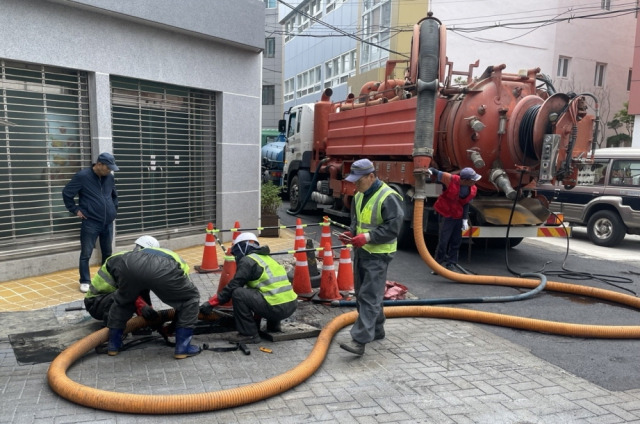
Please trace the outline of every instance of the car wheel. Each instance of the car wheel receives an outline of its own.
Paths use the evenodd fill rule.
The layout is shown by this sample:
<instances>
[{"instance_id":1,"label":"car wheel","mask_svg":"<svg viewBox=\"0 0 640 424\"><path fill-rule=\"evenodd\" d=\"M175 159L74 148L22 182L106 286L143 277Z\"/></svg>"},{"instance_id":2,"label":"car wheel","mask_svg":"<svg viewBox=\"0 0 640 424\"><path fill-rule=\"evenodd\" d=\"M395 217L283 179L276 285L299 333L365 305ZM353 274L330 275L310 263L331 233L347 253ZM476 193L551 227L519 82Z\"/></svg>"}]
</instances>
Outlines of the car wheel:
<instances>
[{"instance_id":1,"label":"car wheel","mask_svg":"<svg viewBox=\"0 0 640 424\"><path fill-rule=\"evenodd\" d=\"M595 244L600 246L611 247L617 245L623 240L626 233L626 229L619 215L615 212L607 210L603 210L593 214L589 220L587 226L587 231L589 239Z\"/></svg>"}]
</instances>

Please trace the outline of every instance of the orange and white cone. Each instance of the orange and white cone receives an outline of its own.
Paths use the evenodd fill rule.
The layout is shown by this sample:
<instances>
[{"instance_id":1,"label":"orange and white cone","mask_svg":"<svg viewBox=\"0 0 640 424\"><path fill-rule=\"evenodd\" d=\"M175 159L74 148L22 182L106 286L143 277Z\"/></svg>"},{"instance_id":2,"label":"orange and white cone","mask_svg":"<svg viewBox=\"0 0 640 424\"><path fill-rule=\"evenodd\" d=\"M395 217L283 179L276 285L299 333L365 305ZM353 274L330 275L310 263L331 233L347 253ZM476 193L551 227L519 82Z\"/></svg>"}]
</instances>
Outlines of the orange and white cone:
<instances>
[{"instance_id":1,"label":"orange and white cone","mask_svg":"<svg viewBox=\"0 0 640 424\"><path fill-rule=\"evenodd\" d=\"M218 265L213 223L209 222L206 232L205 244L204 246L202 264L193 268L199 273L204 273L219 272L223 269Z\"/></svg>"},{"instance_id":2,"label":"orange and white cone","mask_svg":"<svg viewBox=\"0 0 640 424\"><path fill-rule=\"evenodd\" d=\"M226 255L224 257L224 263L221 276L219 282L217 290L218 295L224 288L233 278L236 272L236 267L237 269L235 258L231 253L231 249L227 249ZM232 302L231 300L225 304L220 306L227 307L232 307Z\"/></svg>"},{"instance_id":3,"label":"orange and white cone","mask_svg":"<svg viewBox=\"0 0 640 424\"><path fill-rule=\"evenodd\" d=\"M232 241L236 239L240 234L241 232L237 230L240 228L240 224L239 221L235 221L234 228L234 230L232 230Z\"/></svg>"},{"instance_id":4,"label":"orange and white cone","mask_svg":"<svg viewBox=\"0 0 640 424\"><path fill-rule=\"evenodd\" d=\"M354 292L354 279L350 248L345 247L341 249L338 269L337 280L338 287L339 291L344 292Z\"/></svg>"},{"instance_id":5,"label":"orange and white cone","mask_svg":"<svg viewBox=\"0 0 640 424\"><path fill-rule=\"evenodd\" d=\"M302 222L300 218L297 218L296 223L295 237L294 244L294 250L299 250L297 249L302 248L304 249L306 244L303 226Z\"/></svg>"},{"instance_id":6,"label":"orange and white cone","mask_svg":"<svg viewBox=\"0 0 640 424\"><path fill-rule=\"evenodd\" d=\"M336 274L333 261L333 253L331 249L331 245L327 243L324 247L322 272L321 277L320 289L317 296L313 301L324 302L329 302L335 300L342 300L343 298L338 289Z\"/></svg>"},{"instance_id":7,"label":"orange and white cone","mask_svg":"<svg viewBox=\"0 0 640 424\"><path fill-rule=\"evenodd\" d=\"M324 247L327 243L331 246L332 244L331 230L330 226L331 224L328 216L324 216L323 219L324 219L323 223L320 224L322 227L320 243L320 246Z\"/></svg>"},{"instance_id":8,"label":"orange and white cone","mask_svg":"<svg viewBox=\"0 0 640 424\"><path fill-rule=\"evenodd\" d=\"M310 274L308 264L306 252L302 251L294 253L295 263L294 273L292 285L295 292L298 296L304 300L308 300L315 294L311 286ZM296 250L305 248L305 246L299 242ZM303 239L301 243L305 243Z\"/></svg>"}]
</instances>

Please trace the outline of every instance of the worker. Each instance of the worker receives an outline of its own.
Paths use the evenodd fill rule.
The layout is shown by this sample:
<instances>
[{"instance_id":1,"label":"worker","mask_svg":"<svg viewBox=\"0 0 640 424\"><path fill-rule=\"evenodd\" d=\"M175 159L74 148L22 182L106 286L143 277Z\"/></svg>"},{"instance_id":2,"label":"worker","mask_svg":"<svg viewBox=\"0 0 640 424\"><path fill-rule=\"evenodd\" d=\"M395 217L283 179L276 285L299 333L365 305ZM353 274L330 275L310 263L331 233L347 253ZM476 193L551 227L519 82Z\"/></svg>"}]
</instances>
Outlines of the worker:
<instances>
[{"instance_id":1,"label":"worker","mask_svg":"<svg viewBox=\"0 0 640 424\"><path fill-rule=\"evenodd\" d=\"M469 167L463 168L458 175L447 173L432 167L428 171L436 181L444 185L444 189L436 201L434 207L439 216L439 236L435 259L438 263L450 270L454 270L458 265L458 254L462 239L462 231L468 230L469 203L475 198L477 191L475 184L482 177Z\"/></svg>"},{"instance_id":2,"label":"worker","mask_svg":"<svg viewBox=\"0 0 640 424\"><path fill-rule=\"evenodd\" d=\"M253 233L243 232L233 242L231 252L235 258L237 268L233 278L223 289L201 305L200 312L204 315L210 315L216 307L232 300L234 319L237 333L227 338L230 342L243 343L256 343L260 341L259 331L261 318L265 318L267 323L267 332L281 332L281 321L289 317L297 310L297 297L288 278L285 268L270 256L270 250L268 246L260 246L257 238Z\"/></svg>"},{"instance_id":3,"label":"worker","mask_svg":"<svg viewBox=\"0 0 640 424\"><path fill-rule=\"evenodd\" d=\"M129 251L123 251L115 254L106 259L105 263L91 280L90 288L85 296L84 302L87 312L95 319L104 321L106 327L110 309L114 300L114 294L118 286L111 274L107 265L110 259L117 255L122 255ZM144 289L135 300L136 314L150 321L155 320L158 316L157 312L151 307L150 290ZM134 251L146 248L156 248L160 247L159 243L153 236L143 235L135 241Z\"/></svg>"},{"instance_id":4,"label":"worker","mask_svg":"<svg viewBox=\"0 0 640 424\"><path fill-rule=\"evenodd\" d=\"M118 289L113 293L113 304L110 308L108 319L109 335L107 353L112 356L117 355L122 345L122 337L126 324L136 309L136 301L140 293L146 290L153 291L156 296L175 310L175 347L174 358L181 359L199 354L202 349L191 344L194 329L198 319L198 311L200 295L198 290L189 277L189 266L172 250L154 247L146 248L113 256L107 261L106 268Z\"/></svg>"},{"instance_id":5,"label":"worker","mask_svg":"<svg viewBox=\"0 0 640 424\"><path fill-rule=\"evenodd\" d=\"M382 306L386 283L388 266L393 258L397 248L397 240L404 218L401 196L376 176L374 164L368 159L361 159L353 162L349 175L344 179L355 184L356 192L352 206L350 231L343 232L338 238L345 244L351 244L355 247L354 260L354 286L358 316L350 331L351 339L340 344L341 348L357 355L364 355L365 345L374 340L379 340L385 337L384 323L385 319Z\"/></svg>"}]
</instances>

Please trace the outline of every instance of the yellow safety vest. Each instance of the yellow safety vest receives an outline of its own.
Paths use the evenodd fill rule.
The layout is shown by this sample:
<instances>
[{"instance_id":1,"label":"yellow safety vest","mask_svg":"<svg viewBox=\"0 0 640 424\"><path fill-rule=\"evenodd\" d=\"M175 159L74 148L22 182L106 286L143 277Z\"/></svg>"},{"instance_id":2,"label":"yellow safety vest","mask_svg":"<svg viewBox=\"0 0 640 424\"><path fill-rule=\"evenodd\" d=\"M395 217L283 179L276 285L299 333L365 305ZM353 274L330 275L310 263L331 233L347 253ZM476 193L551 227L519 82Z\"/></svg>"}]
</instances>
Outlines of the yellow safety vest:
<instances>
[{"instance_id":1,"label":"yellow safety vest","mask_svg":"<svg viewBox=\"0 0 640 424\"><path fill-rule=\"evenodd\" d=\"M130 252L128 251L123 251L116 253L107 258L105 262L98 271L96 275L92 278L89 291L86 293L85 298L90 298L111 293L117 290L117 287L114 279L107 269L107 263L111 258Z\"/></svg>"},{"instance_id":2,"label":"yellow safety vest","mask_svg":"<svg viewBox=\"0 0 640 424\"><path fill-rule=\"evenodd\" d=\"M247 282L247 286L251 288L258 289L270 305L276 305L286 303L297 299L297 295L289 282L285 268L269 256L253 253L247 256L257 262L263 269L261 276L256 280Z\"/></svg>"},{"instance_id":3,"label":"yellow safety vest","mask_svg":"<svg viewBox=\"0 0 640 424\"><path fill-rule=\"evenodd\" d=\"M358 192L355 196L355 204L357 221L356 234L366 233L383 223L381 212L383 201L390 195L395 195L402 199L398 193L383 182L381 186L369 199L363 208L361 205L364 197L363 193ZM380 244L367 243L362 248L371 253L394 253L397 249L397 240L395 237L391 242Z\"/></svg>"}]
</instances>

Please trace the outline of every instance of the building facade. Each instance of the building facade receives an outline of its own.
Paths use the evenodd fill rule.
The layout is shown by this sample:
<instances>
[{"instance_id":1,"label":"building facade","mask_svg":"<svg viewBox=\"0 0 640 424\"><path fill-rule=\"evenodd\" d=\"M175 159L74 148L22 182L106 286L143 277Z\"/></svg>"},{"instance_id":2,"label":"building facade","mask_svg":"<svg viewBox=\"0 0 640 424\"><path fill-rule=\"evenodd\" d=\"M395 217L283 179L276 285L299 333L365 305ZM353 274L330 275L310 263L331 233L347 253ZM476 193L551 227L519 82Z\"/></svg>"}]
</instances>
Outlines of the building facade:
<instances>
[{"instance_id":1,"label":"building facade","mask_svg":"<svg viewBox=\"0 0 640 424\"><path fill-rule=\"evenodd\" d=\"M0 49L0 213L0 281L78 266L80 224L64 207L60 191L77 170L91 166L101 151L113 152L120 170L115 173L120 205L115 225L115 249L130 248L133 241L142 233L156 236L164 247L175 249L203 243L209 221L219 228L232 228L235 221L254 227L259 223L261 83L264 11L264 3L256 0L188 0L177 3L170 0L140 0L133 2L115 2L107 0L5 0L0 3L0 25L4 37Z\"/></svg>"},{"instance_id":2,"label":"building facade","mask_svg":"<svg viewBox=\"0 0 640 424\"><path fill-rule=\"evenodd\" d=\"M283 44L282 29L279 23L277 4L277 0L264 0L265 6L265 42L263 56L262 79L262 128L266 130L278 128L278 121L282 119L283 109L282 77L283 61Z\"/></svg>"}]
</instances>

